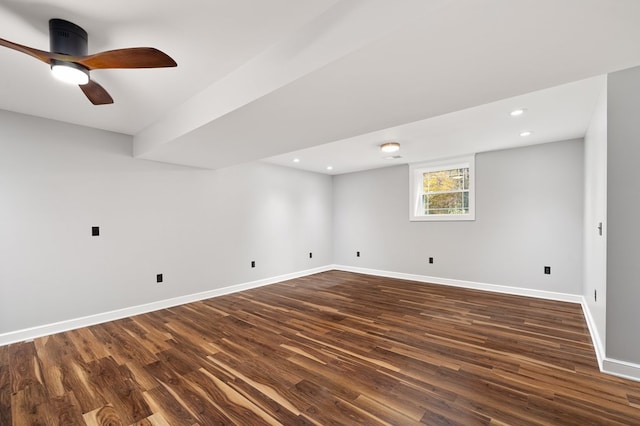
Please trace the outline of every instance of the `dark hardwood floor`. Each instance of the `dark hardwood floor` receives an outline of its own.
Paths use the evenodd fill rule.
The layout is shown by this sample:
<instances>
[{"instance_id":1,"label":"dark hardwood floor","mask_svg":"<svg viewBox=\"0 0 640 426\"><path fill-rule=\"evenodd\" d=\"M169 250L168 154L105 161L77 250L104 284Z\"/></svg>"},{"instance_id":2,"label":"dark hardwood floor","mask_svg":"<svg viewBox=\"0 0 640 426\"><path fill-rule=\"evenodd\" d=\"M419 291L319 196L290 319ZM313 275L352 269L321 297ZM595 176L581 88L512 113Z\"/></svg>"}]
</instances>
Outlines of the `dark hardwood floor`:
<instances>
[{"instance_id":1,"label":"dark hardwood floor","mask_svg":"<svg viewBox=\"0 0 640 426\"><path fill-rule=\"evenodd\" d=\"M241 425L374 424L410 425L541 424L640 424L640 383L600 374L585 322L579 305L332 271L273 285L46 337L30 342L0 347L0 425L194 425L233 424Z\"/></svg>"}]
</instances>

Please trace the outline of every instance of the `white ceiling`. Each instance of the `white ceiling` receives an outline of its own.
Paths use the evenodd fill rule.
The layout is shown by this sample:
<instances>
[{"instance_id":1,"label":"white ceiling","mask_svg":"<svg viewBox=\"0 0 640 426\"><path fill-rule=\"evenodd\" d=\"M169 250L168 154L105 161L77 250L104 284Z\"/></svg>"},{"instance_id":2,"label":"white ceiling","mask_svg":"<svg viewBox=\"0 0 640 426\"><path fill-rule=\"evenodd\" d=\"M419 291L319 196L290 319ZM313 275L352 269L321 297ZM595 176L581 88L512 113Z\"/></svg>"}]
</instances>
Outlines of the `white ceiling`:
<instances>
[{"instance_id":1,"label":"white ceiling","mask_svg":"<svg viewBox=\"0 0 640 426\"><path fill-rule=\"evenodd\" d=\"M640 65L640 1L632 0L300 0L151 0L91 2L72 0L0 0L0 37L48 51L48 18L66 18L89 32L89 52L148 45L164 50L178 62L178 68L146 70L99 70L91 75L113 95L114 105L92 106L79 89L53 81L46 65L17 52L0 47L0 108L47 118L134 135L134 153L138 158L210 168L216 168L262 159L284 165L333 174L453 155L582 137L605 80L601 76L609 72ZM399 160L382 160L376 146L390 138L403 143ZM507 114L513 107L527 107L527 114L514 120ZM535 132L528 139L519 138L518 134L525 126Z\"/></svg>"},{"instance_id":2,"label":"white ceiling","mask_svg":"<svg viewBox=\"0 0 640 426\"><path fill-rule=\"evenodd\" d=\"M275 164L329 174L340 174L369 169L489 151L521 146L580 138L584 136L599 97L603 95L606 79L603 75L478 106L399 126L392 127L326 144L316 146L271 157L264 161ZM401 144L400 151L390 154L381 153L380 145L391 140ZM512 117L509 113L517 109L525 109L524 115ZM519 135L526 130L532 134L525 137Z\"/></svg>"}]
</instances>

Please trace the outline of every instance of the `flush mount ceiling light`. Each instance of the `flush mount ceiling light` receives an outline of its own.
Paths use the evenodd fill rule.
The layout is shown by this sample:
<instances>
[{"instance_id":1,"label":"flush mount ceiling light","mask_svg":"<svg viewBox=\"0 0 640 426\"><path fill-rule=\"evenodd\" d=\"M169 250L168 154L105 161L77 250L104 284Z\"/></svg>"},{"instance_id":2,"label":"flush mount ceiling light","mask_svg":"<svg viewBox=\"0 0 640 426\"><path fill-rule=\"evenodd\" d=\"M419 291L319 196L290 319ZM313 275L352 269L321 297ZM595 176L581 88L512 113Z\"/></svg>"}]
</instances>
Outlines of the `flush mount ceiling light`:
<instances>
[{"instance_id":1,"label":"flush mount ceiling light","mask_svg":"<svg viewBox=\"0 0 640 426\"><path fill-rule=\"evenodd\" d=\"M526 109L522 108L517 108L519 109L514 109L514 110L510 112L510 116L515 117L523 115L526 111Z\"/></svg>"},{"instance_id":2,"label":"flush mount ceiling light","mask_svg":"<svg viewBox=\"0 0 640 426\"><path fill-rule=\"evenodd\" d=\"M524 131L523 130L520 134L521 137L526 137L530 136L533 132L528 130Z\"/></svg>"},{"instance_id":3,"label":"flush mount ceiling light","mask_svg":"<svg viewBox=\"0 0 640 426\"><path fill-rule=\"evenodd\" d=\"M400 144L396 142L389 142L381 145L380 146L380 150L385 153L390 153L397 152L400 148Z\"/></svg>"}]
</instances>

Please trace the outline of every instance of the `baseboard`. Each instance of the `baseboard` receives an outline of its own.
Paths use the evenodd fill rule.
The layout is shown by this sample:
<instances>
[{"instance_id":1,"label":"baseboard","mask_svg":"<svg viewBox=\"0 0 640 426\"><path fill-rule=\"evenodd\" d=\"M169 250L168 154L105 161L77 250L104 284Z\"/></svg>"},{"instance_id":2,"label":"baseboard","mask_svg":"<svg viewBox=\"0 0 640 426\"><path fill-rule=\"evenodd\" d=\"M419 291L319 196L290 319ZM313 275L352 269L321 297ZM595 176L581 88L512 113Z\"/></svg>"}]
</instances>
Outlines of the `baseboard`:
<instances>
[{"instance_id":1,"label":"baseboard","mask_svg":"<svg viewBox=\"0 0 640 426\"><path fill-rule=\"evenodd\" d=\"M600 371L604 373L635 381L640 381L640 365L606 357L604 348L587 303L582 295L570 294L537 290L483 283L404 273L341 265L333 265L332 269L363 274L393 278L473 289L513 295L525 296L551 300L562 301L581 304L585 318L592 340Z\"/></svg>"},{"instance_id":2,"label":"baseboard","mask_svg":"<svg viewBox=\"0 0 640 426\"><path fill-rule=\"evenodd\" d=\"M360 273L370 275L401 279L421 282L486 291L514 295L533 297L543 299L576 303L582 303L582 296L573 294L546 291L484 283L452 279L388 271L341 265L333 265L333 268L342 271Z\"/></svg>"},{"instance_id":3,"label":"baseboard","mask_svg":"<svg viewBox=\"0 0 640 426\"><path fill-rule=\"evenodd\" d=\"M584 297L582 306L585 317L592 339L595 352L598 360L598 364L601 372L627 379L640 382L640 364L633 363L612 358L606 356L606 351L594 321L588 305Z\"/></svg>"},{"instance_id":4,"label":"baseboard","mask_svg":"<svg viewBox=\"0 0 640 426\"><path fill-rule=\"evenodd\" d=\"M581 304L583 312L587 326L589 330L596 355L599 368L602 371L604 371L604 367L603 365L605 357L606 359L605 349L599 333L592 315L587 302L583 296Z\"/></svg>"},{"instance_id":5,"label":"baseboard","mask_svg":"<svg viewBox=\"0 0 640 426\"><path fill-rule=\"evenodd\" d=\"M623 378L636 381L640 381L640 365L633 363L625 361L618 360L610 358L603 358L603 366L601 369L602 372Z\"/></svg>"},{"instance_id":6,"label":"baseboard","mask_svg":"<svg viewBox=\"0 0 640 426\"><path fill-rule=\"evenodd\" d=\"M640 381L640 364L637 364L607 357L605 349L589 307L583 296L582 307L586 322L590 332L600 371L604 373L635 381Z\"/></svg>"},{"instance_id":7,"label":"baseboard","mask_svg":"<svg viewBox=\"0 0 640 426\"><path fill-rule=\"evenodd\" d=\"M562 301L581 304L593 343L600 370L604 373L640 382L640 365L606 357L597 329L587 303L582 296L578 295L537 290L483 283L404 273L341 265L327 265L311 269L229 286L193 294L83 317L0 334L0 346L27 340L79 328L124 318L232 293L238 292L331 270L336 270L443 285L552 300Z\"/></svg>"},{"instance_id":8,"label":"baseboard","mask_svg":"<svg viewBox=\"0 0 640 426\"><path fill-rule=\"evenodd\" d=\"M335 268L331 265L311 269L239 284L232 285L207 291L144 304L68 320L0 334L0 346L23 341L75 329L124 318L197 301L246 290L327 271Z\"/></svg>"}]
</instances>

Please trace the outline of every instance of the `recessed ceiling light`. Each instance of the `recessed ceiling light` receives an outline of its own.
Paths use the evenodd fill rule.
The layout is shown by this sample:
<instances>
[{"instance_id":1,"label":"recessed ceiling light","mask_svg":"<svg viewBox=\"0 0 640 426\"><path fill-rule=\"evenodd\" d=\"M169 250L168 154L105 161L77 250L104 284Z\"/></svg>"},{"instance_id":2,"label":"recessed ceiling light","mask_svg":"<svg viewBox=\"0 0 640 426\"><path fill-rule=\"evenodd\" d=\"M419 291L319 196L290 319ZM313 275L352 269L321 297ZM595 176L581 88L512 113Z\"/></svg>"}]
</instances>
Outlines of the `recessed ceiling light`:
<instances>
[{"instance_id":1,"label":"recessed ceiling light","mask_svg":"<svg viewBox=\"0 0 640 426\"><path fill-rule=\"evenodd\" d=\"M380 146L380 150L385 153L390 153L397 152L400 148L400 144L396 142L389 142L381 145Z\"/></svg>"},{"instance_id":2,"label":"recessed ceiling light","mask_svg":"<svg viewBox=\"0 0 640 426\"><path fill-rule=\"evenodd\" d=\"M522 115L526 112L526 109L522 108L518 108L520 109L516 109L510 112L510 115L514 117Z\"/></svg>"},{"instance_id":3,"label":"recessed ceiling light","mask_svg":"<svg viewBox=\"0 0 640 426\"><path fill-rule=\"evenodd\" d=\"M293 161L295 163L299 163L300 161L300 159L298 158L294 158Z\"/></svg>"},{"instance_id":4,"label":"recessed ceiling light","mask_svg":"<svg viewBox=\"0 0 640 426\"><path fill-rule=\"evenodd\" d=\"M528 131L522 131L520 134L521 137L527 137L529 136L534 132L526 130Z\"/></svg>"},{"instance_id":5,"label":"recessed ceiling light","mask_svg":"<svg viewBox=\"0 0 640 426\"><path fill-rule=\"evenodd\" d=\"M327 166L326 169L329 170L333 170L333 166Z\"/></svg>"}]
</instances>

